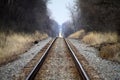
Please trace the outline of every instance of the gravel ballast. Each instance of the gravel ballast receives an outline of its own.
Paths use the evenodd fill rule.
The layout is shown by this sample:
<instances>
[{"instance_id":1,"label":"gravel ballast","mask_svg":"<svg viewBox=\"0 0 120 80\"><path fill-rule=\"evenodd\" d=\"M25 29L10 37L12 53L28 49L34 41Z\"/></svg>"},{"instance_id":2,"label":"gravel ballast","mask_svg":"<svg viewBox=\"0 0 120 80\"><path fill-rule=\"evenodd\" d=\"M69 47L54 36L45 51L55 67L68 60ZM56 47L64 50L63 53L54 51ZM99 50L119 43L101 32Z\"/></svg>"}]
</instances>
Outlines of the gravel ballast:
<instances>
[{"instance_id":1,"label":"gravel ballast","mask_svg":"<svg viewBox=\"0 0 120 80\"><path fill-rule=\"evenodd\" d=\"M47 57L44 62L41 68L40 69L40 70L35 79L36 80L81 80L80 75L79 77L79 72L78 72L74 62L70 54L70 52L67 47L65 43L63 38L58 38L53 45L48 54Z\"/></svg>"},{"instance_id":2,"label":"gravel ballast","mask_svg":"<svg viewBox=\"0 0 120 80\"><path fill-rule=\"evenodd\" d=\"M7 64L0 67L0 80L13 80L13 76L19 74L17 73L21 73L20 72L27 63L41 50L51 39L52 38L48 38L44 40L39 42L39 43L35 45L29 50L25 53L21 55L20 55L18 59L12 62Z\"/></svg>"},{"instance_id":3,"label":"gravel ballast","mask_svg":"<svg viewBox=\"0 0 120 80\"><path fill-rule=\"evenodd\" d=\"M116 62L108 61L110 60L103 59L99 57L98 56L99 52L95 49L96 48L90 47L87 45L78 40L73 39L69 39L74 46L78 49L79 53L83 55L89 63L89 65L93 67L96 71L97 70L98 73L102 80L120 80L120 64Z\"/></svg>"}]
</instances>

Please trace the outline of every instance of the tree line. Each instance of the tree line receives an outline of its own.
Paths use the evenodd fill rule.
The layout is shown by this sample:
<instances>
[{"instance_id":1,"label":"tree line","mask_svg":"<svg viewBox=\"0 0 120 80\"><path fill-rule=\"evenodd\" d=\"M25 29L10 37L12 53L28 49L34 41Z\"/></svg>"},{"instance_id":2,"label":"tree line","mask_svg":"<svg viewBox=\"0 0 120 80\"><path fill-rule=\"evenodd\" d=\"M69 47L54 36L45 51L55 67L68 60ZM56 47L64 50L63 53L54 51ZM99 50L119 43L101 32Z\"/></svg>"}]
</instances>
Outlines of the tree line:
<instances>
[{"instance_id":1,"label":"tree line","mask_svg":"<svg viewBox=\"0 0 120 80\"><path fill-rule=\"evenodd\" d=\"M71 12L72 21L73 21L74 28L76 31L81 29L81 28L86 30L87 31L92 31L107 32L118 32L120 35L120 13L119 15L120 11L120 0L77 0L75 1L76 5L75 3L75 8L74 8L70 10Z\"/></svg>"},{"instance_id":2,"label":"tree line","mask_svg":"<svg viewBox=\"0 0 120 80\"><path fill-rule=\"evenodd\" d=\"M5 32L9 33L10 31L17 32L22 32L31 33L37 30L41 32L45 32L51 35L55 33L53 31L53 33L51 32L52 30L51 31L52 27L51 29L52 24L52 20L50 19L48 13L49 15L47 8L47 4L49 0L0 0L0 30L1 32Z\"/></svg>"}]
</instances>

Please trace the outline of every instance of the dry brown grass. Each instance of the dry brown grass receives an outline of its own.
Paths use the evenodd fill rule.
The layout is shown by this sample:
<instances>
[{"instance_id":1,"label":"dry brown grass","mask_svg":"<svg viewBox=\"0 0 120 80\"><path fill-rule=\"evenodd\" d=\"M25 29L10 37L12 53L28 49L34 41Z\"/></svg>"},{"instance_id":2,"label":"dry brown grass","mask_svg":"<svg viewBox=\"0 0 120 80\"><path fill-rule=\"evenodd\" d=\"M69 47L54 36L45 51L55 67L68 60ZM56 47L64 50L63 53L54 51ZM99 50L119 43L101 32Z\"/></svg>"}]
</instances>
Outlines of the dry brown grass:
<instances>
[{"instance_id":1,"label":"dry brown grass","mask_svg":"<svg viewBox=\"0 0 120 80\"><path fill-rule=\"evenodd\" d=\"M109 45L104 46L100 49L100 53L99 56L103 58L111 60L120 62L120 44L119 43L117 44L111 44L113 45L107 44Z\"/></svg>"},{"instance_id":2,"label":"dry brown grass","mask_svg":"<svg viewBox=\"0 0 120 80\"><path fill-rule=\"evenodd\" d=\"M33 34L32 35L28 34L21 33L21 34L14 33L10 35L6 36L4 33L0 33L0 64L3 64L13 60L17 58L19 54L23 53L24 51L30 47L31 43L35 41L36 40L40 40L45 38L48 36L45 34L41 34L38 32L37 32Z\"/></svg>"},{"instance_id":3,"label":"dry brown grass","mask_svg":"<svg viewBox=\"0 0 120 80\"><path fill-rule=\"evenodd\" d=\"M82 41L85 43L90 45L94 47L98 47L98 48L100 51L99 56L105 59L107 59L120 62L120 43L117 41L119 41L119 37L117 33L113 32L115 33L110 32L108 33L101 33L95 32L91 32L89 33L85 36L83 37Z\"/></svg>"},{"instance_id":4,"label":"dry brown grass","mask_svg":"<svg viewBox=\"0 0 120 80\"><path fill-rule=\"evenodd\" d=\"M80 39L85 35L85 31L83 29L81 30L76 32L70 35L68 38L79 38Z\"/></svg>"},{"instance_id":5,"label":"dry brown grass","mask_svg":"<svg viewBox=\"0 0 120 80\"><path fill-rule=\"evenodd\" d=\"M92 45L98 45L104 43L116 43L118 41L118 37L117 33L110 33L112 32L106 33L99 33L95 32L91 32L89 33L85 36L84 37L82 40L84 43Z\"/></svg>"}]
</instances>

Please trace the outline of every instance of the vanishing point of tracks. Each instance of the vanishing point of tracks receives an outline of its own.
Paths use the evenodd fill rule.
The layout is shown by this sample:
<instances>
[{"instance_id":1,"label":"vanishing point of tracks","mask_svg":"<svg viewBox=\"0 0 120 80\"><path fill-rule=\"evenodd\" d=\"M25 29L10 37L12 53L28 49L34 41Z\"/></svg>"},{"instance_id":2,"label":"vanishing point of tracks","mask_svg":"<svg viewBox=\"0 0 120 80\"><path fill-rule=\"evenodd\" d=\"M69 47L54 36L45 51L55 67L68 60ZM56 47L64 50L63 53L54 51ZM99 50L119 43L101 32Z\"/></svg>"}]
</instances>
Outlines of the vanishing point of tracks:
<instances>
[{"instance_id":1,"label":"vanishing point of tracks","mask_svg":"<svg viewBox=\"0 0 120 80\"><path fill-rule=\"evenodd\" d=\"M40 59L39 60L31 70L29 74L27 75L26 80L90 80L83 68L76 56L74 52L70 46L68 41L66 39L62 38L57 38L53 40L49 45L43 54L42 54Z\"/></svg>"}]
</instances>

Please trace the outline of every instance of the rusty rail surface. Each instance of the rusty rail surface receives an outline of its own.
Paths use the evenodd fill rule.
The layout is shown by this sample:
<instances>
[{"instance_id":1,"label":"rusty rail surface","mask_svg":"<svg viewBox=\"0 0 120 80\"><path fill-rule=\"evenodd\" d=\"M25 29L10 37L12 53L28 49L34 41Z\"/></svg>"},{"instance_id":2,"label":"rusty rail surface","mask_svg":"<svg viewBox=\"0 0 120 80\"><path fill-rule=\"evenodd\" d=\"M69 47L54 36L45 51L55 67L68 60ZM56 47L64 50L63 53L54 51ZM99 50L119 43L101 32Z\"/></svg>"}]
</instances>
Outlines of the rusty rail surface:
<instances>
[{"instance_id":1,"label":"rusty rail surface","mask_svg":"<svg viewBox=\"0 0 120 80\"><path fill-rule=\"evenodd\" d=\"M79 72L81 77L82 77L82 80L90 80L87 74L82 66L82 65L79 61L74 52L70 46L67 40L65 39L64 39L67 45L69 50L70 50L71 54L72 57Z\"/></svg>"},{"instance_id":2,"label":"rusty rail surface","mask_svg":"<svg viewBox=\"0 0 120 80\"><path fill-rule=\"evenodd\" d=\"M34 80L35 77L42 65L45 60L45 59L47 56L49 51L56 40L58 38L55 38L51 43L42 56L38 62L35 66L27 77L26 80Z\"/></svg>"}]
</instances>

